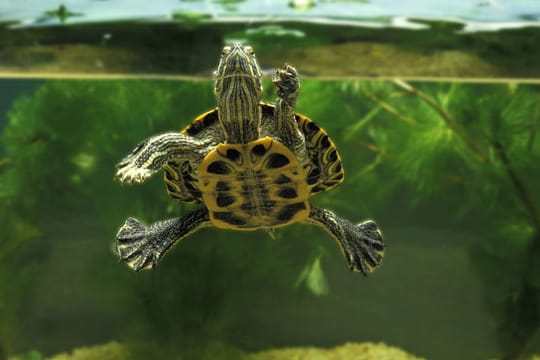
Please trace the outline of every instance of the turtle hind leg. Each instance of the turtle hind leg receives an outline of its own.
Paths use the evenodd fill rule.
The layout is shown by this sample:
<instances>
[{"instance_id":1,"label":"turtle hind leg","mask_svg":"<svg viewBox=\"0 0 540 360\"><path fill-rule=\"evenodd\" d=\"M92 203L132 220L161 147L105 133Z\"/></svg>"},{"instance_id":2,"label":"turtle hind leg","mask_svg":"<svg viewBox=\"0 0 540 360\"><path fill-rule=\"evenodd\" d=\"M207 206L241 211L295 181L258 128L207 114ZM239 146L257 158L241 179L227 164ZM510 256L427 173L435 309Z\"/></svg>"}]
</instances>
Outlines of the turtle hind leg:
<instances>
[{"instance_id":1,"label":"turtle hind leg","mask_svg":"<svg viewBox=\"0 0 540 360\"><path fill-rule=\"evenodd\" d=\"M193 211L179 218L171 219L157 222L147 227L143 225L134 218L128 218L118 232L116 237L117 243L117 250L121 261L126 262L133 270L137 271L154 268L163 255L177 242L200 228L210 224L208 212L206 208L202 208Z\"/></svg>"},{"instance_id":2,"label":"turtle hind leg","mask_svg":"<svg viewBox=\"0 0 540 360\"><path fill-rule=\"evenodd\" d=\"M308 222L315 224L323 228L333 236L337 241L351 270L361 272L365 275L372 271L381 264L385 247L380 229L374 221L368 220L358 224L353 224L347 220L339 217L329 210L313 207Z\"/></svg>"}]
</instances>

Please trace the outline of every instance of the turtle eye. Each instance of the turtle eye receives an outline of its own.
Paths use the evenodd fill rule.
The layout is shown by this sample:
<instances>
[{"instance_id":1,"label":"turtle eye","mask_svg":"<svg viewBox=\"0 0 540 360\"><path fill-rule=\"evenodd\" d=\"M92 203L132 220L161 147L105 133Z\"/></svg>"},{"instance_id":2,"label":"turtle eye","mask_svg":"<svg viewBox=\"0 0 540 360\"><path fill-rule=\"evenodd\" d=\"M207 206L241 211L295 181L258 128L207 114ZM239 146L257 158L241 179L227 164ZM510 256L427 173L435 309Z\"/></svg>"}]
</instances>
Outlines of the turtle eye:
<instances>
[{"instance_id":1,"label":"turtle eye","mask_svg":"<svg viewBox=\"0 0 540 360\"><path fill-rule=\"evenodd\" d=\"M231 47L229 46L225 46L222 51L222 55L225 55L231 51Z\"/></svg>"},{"instance_id":2,"label":"turtle eye","mask_svg":"<svg viewBox=\"0 0 540 360\"><path fill-rule=\"evenodd\" d=\"M248 55L254 55L254 52L252 47L250 46L246 46L245 45L244 50Z\"/></svg>"}]
</instances>

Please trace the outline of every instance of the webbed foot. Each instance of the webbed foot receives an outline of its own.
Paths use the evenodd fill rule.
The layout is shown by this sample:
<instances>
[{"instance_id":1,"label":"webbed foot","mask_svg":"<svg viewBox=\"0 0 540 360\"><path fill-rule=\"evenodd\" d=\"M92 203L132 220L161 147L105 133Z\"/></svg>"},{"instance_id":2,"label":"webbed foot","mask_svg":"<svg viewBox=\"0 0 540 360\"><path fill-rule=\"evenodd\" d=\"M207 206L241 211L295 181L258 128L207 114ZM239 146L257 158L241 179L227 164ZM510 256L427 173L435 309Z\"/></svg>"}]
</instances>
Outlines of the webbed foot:
<instances>
[{"instance_id":1,"label":"webbed foot","mask_svg":"<svg viewBox=\"0 0 540 360\"><path fill-rule=\"evenodd\" d=\"M346 232L346 239L343 243L343 249L349 268L353 271L359 271L366 274L372 271L381 264L384 250L384 244L381 231L373 220L368 220L356 225L352 225L350 230Z\"/></svg>"},{"instance_id":2,"label":"webbed foot","mask_svg":"<svg viewBox=\"0 0 540 360\"><path fill-rule=\"evenodd\" d=\"M204 206L185 214L181 217L157 222L147 226L142 225L140 222L133 218L128 218L118 232L116 236L117 244L116 248L121 260L127 263L133 270L137 271L154 268L166 252L177 242L202 227L210 225L210 221L208 211Z\"/></svg>"},{"instance_id":3,"label":"webbed foot","mask_svg":"<svg viewBox=\"0 0 540 360\"><path fill-rule=\"evenodd\" d=\"M329 210L315 207L312 207L308 221L322 227L332 235L337 241L342 251L348 265L351 270L360 272L366 275L371 272L381 264L383 258L385 245L383 239L382 234L376 223L371 219L355 225L345 219L338 216Z\"/></svg>"},{"instance_id":4,"label":"webbed foot","mask_svg":"<svg viewBox=\"0 0 540 360\"><path fill-rule=\"evenodd\" d=\"M151 236L147 232L147 228L134 218L128 218L117 234L117 251L120 256L121 261L126 262L133 270L138 271L145 269L150 269L156 266L158 261L162 254L163 249L159 244L159 239Z\"/></svg>"}]
</instances>

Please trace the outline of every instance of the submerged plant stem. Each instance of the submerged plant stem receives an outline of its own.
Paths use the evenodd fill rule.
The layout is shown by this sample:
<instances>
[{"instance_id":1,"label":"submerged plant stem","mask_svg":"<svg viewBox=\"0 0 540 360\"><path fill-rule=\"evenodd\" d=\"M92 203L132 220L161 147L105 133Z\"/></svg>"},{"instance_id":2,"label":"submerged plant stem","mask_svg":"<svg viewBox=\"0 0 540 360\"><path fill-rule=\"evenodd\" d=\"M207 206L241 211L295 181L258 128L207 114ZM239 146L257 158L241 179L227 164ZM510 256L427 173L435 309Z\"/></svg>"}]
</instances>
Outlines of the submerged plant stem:
<instances>
[{"instance_id":1,"label":"submerged plant stem","mask_svg":"<svg viewBox=\"0 0 540 360\"><path fill-rule=\"evenodd\" d=\"M412 125L416 125L416 122L412 119L408 117L404 116L396 109L389 104L380 99L374 95L370 94L366 94L367 97L372 101L378 105L383 109L397 118L398 120L403 121L407 123Z\"/></svg>"},{"instance_id":2,"label":"submerged plant stem","mask_svg":"<svg viewBox=\"0 0 540 360\"><path fill-rule=\"evenodd\" d=\"M514 170L503 146L499 141L492 139L492 144L507 173L517 192L519 197L527 210L535 227L536 233L529 244L520 286L519 287L514 298L509 305L511 308L510 312L513 319L513 323L519 323L519 334L513 338L513 346L510 347L503 358L505 360L520 358L525 347L529 340L533 335L537 328L537 323L539 316L538 309L538 291L530 284L529 277L533 270L535 259L538 255L540 248L540 221L535 204L532 201L529 193L524 183Z\"/></svg>"},{"instance_id":3,"label":"submerged plant stem","mask_svg":"<svg viewBox=\"0 0 540 360\"><path fill-rule=\"evenodd\" d=\"M460 131L454 119L440 106L431 98L418 89L403 81L398 79L394 80L394 82L397 85L410 93L418 97L422 100L437 112L445 122L450 129L462 140L480 160L484 162L488 162L488 156L484 154L479 145L478 145L464 133Z\"/></svg>"},{"instance_id":4,"label":"submerged plant stem","mask_svg":"<svg viewBox=\"0 0 540 360\"><path fill-rule=\"evenodd\" d=\"M536 137L538 125L538 119L540 115L540 102L536 103L536 107L533 115L531 121L529 136L527 143L527 150L530 154L531 153L533 148Z\"/></svg>"},{"instance_id":5,"label":"submerged plant stem","mask_svg":"<svg viewBox=\"0 0 540 360\"><path fill-rule=\"evenodd\" d=\"M524 183L515 171L512 166L504 148L500 142L496 140L492 140L492 144L507 173L517 192L520 199L527 210L536 229L536 232L540 234L540 219L536 207L532 201Z\"/></svg>"}]
</instances>

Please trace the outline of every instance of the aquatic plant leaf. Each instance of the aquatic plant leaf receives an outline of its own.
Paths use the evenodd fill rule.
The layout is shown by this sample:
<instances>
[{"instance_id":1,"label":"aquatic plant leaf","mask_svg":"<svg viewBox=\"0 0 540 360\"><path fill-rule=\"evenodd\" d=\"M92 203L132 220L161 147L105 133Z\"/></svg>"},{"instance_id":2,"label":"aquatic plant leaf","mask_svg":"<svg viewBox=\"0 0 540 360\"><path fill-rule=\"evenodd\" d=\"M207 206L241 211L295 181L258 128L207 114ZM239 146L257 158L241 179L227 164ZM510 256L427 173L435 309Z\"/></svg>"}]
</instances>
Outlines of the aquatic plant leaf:
<instances>
[{"instance_id":1,"label":"aquatic plant leaf","mask_svg":"<svg viewBox=\"0 0 540 360\"><path fill-rule=\"evenodd\" d=\"M310 263L306 265L295 283L295 287L303 286L310 291L313 295L318 297L328 295L329 291L328 284L321 265L321 258L322 257L318 256Z\"/></svg>"}]
</instances>

